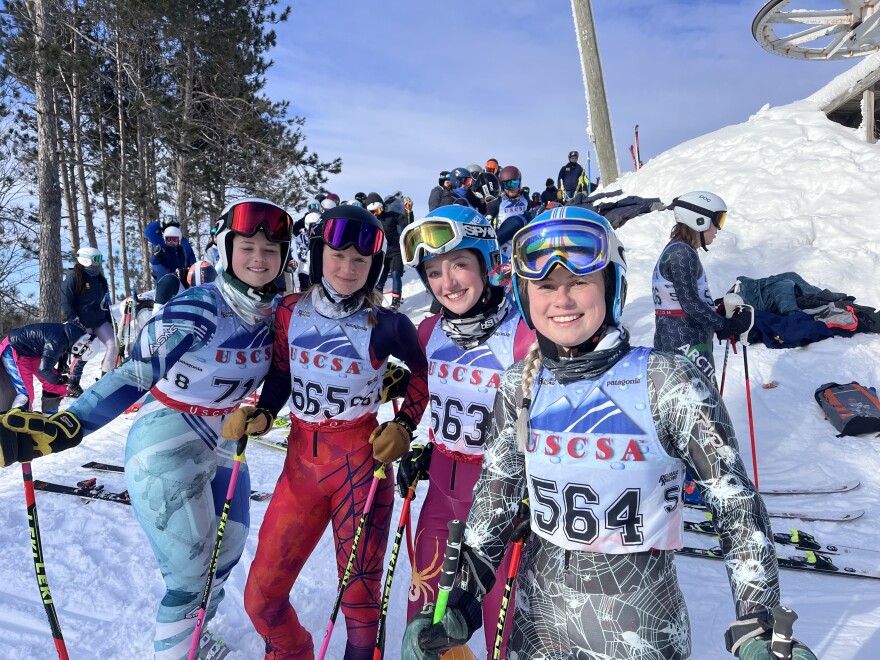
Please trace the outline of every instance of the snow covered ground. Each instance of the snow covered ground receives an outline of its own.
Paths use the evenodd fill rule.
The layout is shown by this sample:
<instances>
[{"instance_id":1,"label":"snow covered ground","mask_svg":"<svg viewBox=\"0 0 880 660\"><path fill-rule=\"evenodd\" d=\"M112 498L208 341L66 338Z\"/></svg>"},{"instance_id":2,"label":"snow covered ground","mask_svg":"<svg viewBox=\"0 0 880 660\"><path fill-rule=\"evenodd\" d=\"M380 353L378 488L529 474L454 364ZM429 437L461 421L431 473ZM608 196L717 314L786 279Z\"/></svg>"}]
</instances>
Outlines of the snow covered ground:
<instances>
[{"instance_id":1,"label":"snow covered ground","mask_svg":"<svg viewBox=\"0 0 880 660\"><path fill-rule=\"evenodd\" d=\"M723 195L731 210L730 219L708 253L701 253L714 296L721 296L740 274L755 278L792 270L813 284L856 295L858 303L880 307L880 146L863 144L853 131L831 123L807 101L761 111L743 124L727 127L662 154L619 182L626 193L661 197L665 203L688 190L707 189ZM770 508L831 512L864 509L864 518L848 523L801 523L797 526L828 542L880 549L880 440L873 437L837 438L812 398L816 386L832 381L880 385L880 336L863 334L849 339L833 338L797 350L748 349L761 486L770 488L858 478L860 487L849 493L824 496L768 496ZM128 507L39 492L37 497L48 577L71 658L150 658L155 607L164 590L146 539ZM824 660L880 658L880 582L782 571L783 602L801 615L794 631ZM0 658L54 658L55 653L34 577L20 471L11 467L0 473ZM678 558L679 575L690 609L695 659L726 659L722 638L734 612L723 564L700 559ZM624 316L636 343L652 344L653 308L650 289L651 271L673 224L671 211L641 215L619 231L629 255L629 297ZM35 478L70 484L95 475L111 490L124 489L122 475L96 475L79 467L90 460L121 464L129 418L120 418L73 450L34 462ZM243 610L242 593L266 503L252 503L252 528L244 557L227 583L227 595L210 627L244 658L262 658L262 643ZM337 582L328 530L290 597L319 646L334 598ZM730 355L725 396L748 466L751 460L742 355ZM410 567L404 552L398 565L389 613L388 658L398 657L396 644L402 637ZM283 452L254 444L247 450L254 488L271 490L283 464ZM429 302L416 275L406 273L403 309L416 323L424 317ZM342 658L345 630L340 618L327 657ZM97 375L97 359L88 366L84 384ZM720 371L724 350L716 348L716 362ZM780 386L764 390L760 385L776 380ZM380 420L391 418L390 408L381 410ZM775 521L774 530L786 530L785 521ZM425 438L427 414L418 432Z\"/></svg>"}]
</instances>

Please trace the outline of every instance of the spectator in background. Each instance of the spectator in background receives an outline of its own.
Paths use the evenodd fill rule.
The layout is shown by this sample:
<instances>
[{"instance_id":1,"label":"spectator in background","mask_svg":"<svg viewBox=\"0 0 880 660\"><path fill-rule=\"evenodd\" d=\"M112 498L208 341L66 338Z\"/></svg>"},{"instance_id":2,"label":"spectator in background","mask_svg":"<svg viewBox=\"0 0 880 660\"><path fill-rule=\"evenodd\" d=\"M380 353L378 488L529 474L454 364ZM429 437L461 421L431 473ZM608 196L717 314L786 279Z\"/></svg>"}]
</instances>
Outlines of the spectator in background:
<instances>
[{"instance_id":1,"label":"spectator in background","mask_svg":"<svg viewBox=\"0 0 880 660\"><path fill-rule=\"evenodd\" d=\"M500 171L500 167L499 163L497 159L491 158L486 163L484 170L498 177Z\"/></svg>"},{"instance_id":2,"label":"spectator in background","mask_svg":"<svg viewBox=\"0 0 880 660\"><path fill-rule=\"evenodd\" d=\"M17 408L34 411L35 396L33 378L37 378L43 386L41 411L45 414L56 413L61 398L66 395L66 378L63 374L67 369L70 355L85 356L86 346L90 349L93 338L79 323L35 323L12 330L0 344L3 367L16 391L16 396L9 406L3 405L4 409Z\"/></svg>"},{"instance_id":3,"label":"spectator in background","mask_svg":"<svg viewBox=\"0 0 880 660\"><path fill-rule=\"evenodd\" d=\"M376 193L372 192L367 197L367 210L378 218L382 224L387 244L382 270L375 287L380 295L384 295L384 287L389 274L392 278L391 299L390 309L397 312L401 303L403 264L400 248L400 232L404 218L399 198L392 195L384 200Z\"/></svg>"},{"instance_id":4,"label":"spectator in background","mask_svg":"<svg viewBox=\"0 0 880 660\"><path fill-rule=\"evenodd\" d=\"M428 203L429 211L431 211L441 206L441 200L445 193L453 189L453 183L448 179L449 171L440 171L438 184L430 191ZM365 202L365 208L367 205Z\"/></svg>"},{"instance_id":5,"label":"spectator in background","mask_svg":"<svg viewBox=\"0 0 880 660\"><path fill-rule=\"evenodd\" d=\"M558 188L555 185L553 179L548 178L545 183L545 190L540 194L541 202L544 204L557 201Z\"/></svg>"},{"instance_id":6,"label":"spectator in background","mask_svg":"<svg viewBox=\"0 0 880 660\"><path fill-rule=\"evenodd\" d=\"M180 228L180 222L177 217L172 215L167 217L161 221L157 220L149 224L144 231L144 235L153 247L157 248L162 246L164 242L163 234L165 229L169 227L175 227ZM185 252L190 263L195 263L195 255L189 241L183 236L180 242Z\"/></svg>"},{"instance_id":7,"label":"spectator in background","mask_svg":"<svg viewBox=\"0 0 880 660\"><path fill-rule=\"evenodd\" d=\"M85 328L88 333L96 335L97 339L106 346L106 351L102 364L102 376L116 366L117 348L111 313L109 307L109 287L102 270L103 256L95 247L82 247L77 252L77 262L68 274L62 284L62 305L63 315L66 322L77 322ZM86 360L80 359L73 368L67 387L67 396L76 397L82 394L80 380Z\"/></svg>"},{"instance_id":8,"label":"spectator in background","mask_svg":"<svg viewBox=\"0 0 880 660\"><path fill-rule=\"evenodd\" d=\"M582 166L578 164L579 153L573 150L569 154L569 162L561 168L558 175L559 188L565 192L565 201L574 196L577 190L580 178L584 171Z\"/></svg>"},{"instance_id":9,"label":"spectator in background","mask_svg":"<svg viewBox=\"0 0 880 660\"><path fill-rule=\"evenodd\" d=\"M190 258L182 243L182 234L179 227L169 226L163 230L163 243L154 249L150 259L153 275L157 283L167 274L182 271L187 272L190 266L195 263L195 257Z\"/></svg>"},{"instance_id":10,"label":"spectator in background","mask_svg":"<svg viewBox=\"0 0 880 660\"><path fill-rule=\"evenodd\" d=\"M531 204L530 208L533 210L540 208L542 204L541 196L537 193L531 193Z\"/></svg>"}]
</instances>

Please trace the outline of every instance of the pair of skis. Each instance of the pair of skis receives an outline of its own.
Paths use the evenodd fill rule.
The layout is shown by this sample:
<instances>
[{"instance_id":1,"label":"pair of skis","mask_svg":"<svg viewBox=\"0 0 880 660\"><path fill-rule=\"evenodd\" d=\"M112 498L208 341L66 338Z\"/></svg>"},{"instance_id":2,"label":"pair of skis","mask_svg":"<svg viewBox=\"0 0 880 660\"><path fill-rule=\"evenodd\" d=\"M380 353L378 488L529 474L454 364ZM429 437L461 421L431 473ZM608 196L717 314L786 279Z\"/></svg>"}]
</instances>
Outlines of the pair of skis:
<instances>
[{"instance_id":1,"label":"pair of skis","mask_svg":"<svg viewBox=\"0 0 880 660\"><path fill-rule=\"evenodd\" d=\"M100 500L130 505L131 501L127 491L111 492L106 490L104 485L98 483L96 478L90 478L78 482L75 486L61 484L39 480L34 480L34 489L45 492L68 495L72 495L89 500ZM123 466L97 462L88 462L82 466L83 468L106 472L121 473L125 472ZM250 499L254 501L265 501L271 497L272 492L258 491L251 490Z\"/></svg>"},{"instance_id":2,"label":"pair of skis","mask_svg":"<svg viewBox=\"0 0 880 660\"><path fill-rule=\"evenodd\" d=\"M635 125L634 129L635 143L629 147L630 152L633 162L634 170L636 171L640 170L643 165L640 154L639 137L639 126Z\"/></svg>"}]
</instances>

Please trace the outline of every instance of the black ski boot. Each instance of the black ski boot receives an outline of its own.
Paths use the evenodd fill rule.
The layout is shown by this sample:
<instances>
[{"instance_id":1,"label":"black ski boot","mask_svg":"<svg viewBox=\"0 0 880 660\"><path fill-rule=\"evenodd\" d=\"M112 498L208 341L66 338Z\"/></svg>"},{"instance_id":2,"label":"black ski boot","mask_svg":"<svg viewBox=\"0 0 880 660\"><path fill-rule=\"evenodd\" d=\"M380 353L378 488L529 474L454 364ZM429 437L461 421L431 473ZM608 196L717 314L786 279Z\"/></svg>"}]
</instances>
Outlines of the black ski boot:
<instances>
[{"instance_id":1,"label":"black ski boot","mask_svg":"<svg viewBox=\"0 0 880 660\"><path fill-rule=\"evenodd\" d=\"M67 389L66 396L70 398L76 398L83 394L83 390L79 384L73 383L68 383Z\"/></svg>"}]
</instances>

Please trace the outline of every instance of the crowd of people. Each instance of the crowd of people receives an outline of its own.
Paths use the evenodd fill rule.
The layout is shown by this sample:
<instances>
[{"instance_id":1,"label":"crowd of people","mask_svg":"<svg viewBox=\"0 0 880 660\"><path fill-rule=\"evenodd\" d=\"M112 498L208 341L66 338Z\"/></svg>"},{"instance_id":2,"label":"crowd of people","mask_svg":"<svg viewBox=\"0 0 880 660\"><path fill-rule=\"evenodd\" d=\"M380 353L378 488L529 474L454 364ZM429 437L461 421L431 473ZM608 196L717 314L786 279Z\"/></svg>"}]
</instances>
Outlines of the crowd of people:
<instances>
[{"instance_id":1,"label":"crowd of people","mask_svg":"<svg viewBox=\"0 0 880 660\"><path fill-rule=\"evenodd\" d=\"M142 399L125 445L125 477L134 511L153 549L166 589L156 613L155 658L187 658L219 521L215 501L223 501L233 470L235 440L268 432L285 405L291 411L287 456L263 522L242 603L265 644L265 659L315 658L314 637L301 625L289 593L328 525L332 528L340 579L349 564L354 577L340 597L347 635L345 660L375 658L382 600L381 587L395 488L406 498L421 479L429 483L416 528L406 633L399 650L387 639L387 657L436 658L444 650L465 645L482 626L487 654L492 654L514 539L525 539L511 620L502 638L501 657L682 659L692 657L688 612L676 576L673 550L682 546L682 486L688 478L704 497L729 565L753 565L754 571L728 571L737 617L724 636L729 651L739 657L771 659L772 610L780 603L778 570L766 508L744 470L733 426L715 384L712 340L738 338L752 323L747 307L716 308L696 250L707 250L727 219L727 206L717 194L696 190L672 200L675 226L653 272L656 338L652 348L631 346L622 315L628 293L625 248L606 219L573 203L589 184L575 152L542 193L530 194L519 168L496 160L442 172L423 218L415 219L411 197L358 192L349 200L324 192L308 202L299 220L267 199L245 199L230 204L219 216L201 262L174 221L151 225L157 304L125 361L118 365L99 251L84 247L65 283L65 324L38 324L13 331L0 345L3 366L15 391L0 418L0 466L72 448ZM225 581L241 557L250 526L248 464L242 464L224 535L207 620L223 600ZM442 617L434 617L448 521L467 520L461 557ZM414 268L435 306L417 328L400 310L404 267ZM83 392L72 388L96 341L105 344L104 377ZM392 396L382 386L391 356L408 368L408 381ZM391 421L377 422L378 407L391 396L402 400ZM31 381L34 372L51 398L37 413ZM414 440L414 431L430 406L429 437ZM62 394L80 395L68 409L57 411ZM361 539L357 521L368 505L371 513ZM801 660L816 657L797 641ZM258 388L256 405L241 405ZM390 279L390 302L381 296Z\"/></svg>"}]
</instances>

